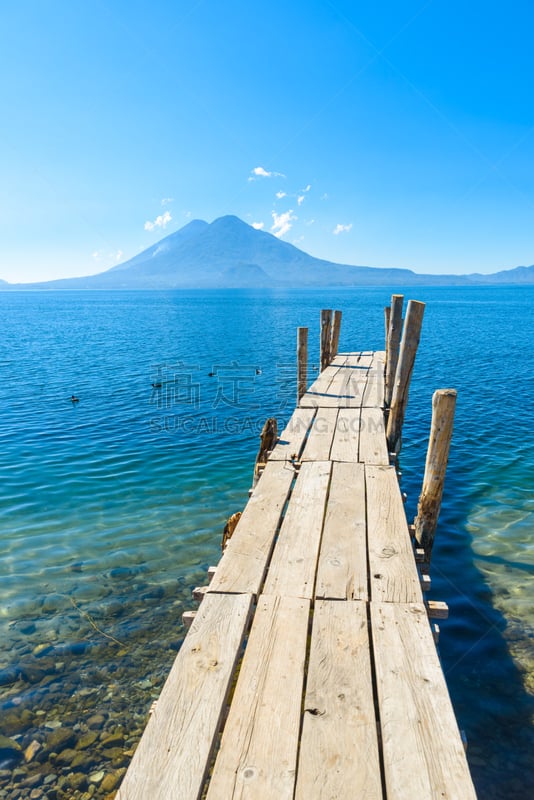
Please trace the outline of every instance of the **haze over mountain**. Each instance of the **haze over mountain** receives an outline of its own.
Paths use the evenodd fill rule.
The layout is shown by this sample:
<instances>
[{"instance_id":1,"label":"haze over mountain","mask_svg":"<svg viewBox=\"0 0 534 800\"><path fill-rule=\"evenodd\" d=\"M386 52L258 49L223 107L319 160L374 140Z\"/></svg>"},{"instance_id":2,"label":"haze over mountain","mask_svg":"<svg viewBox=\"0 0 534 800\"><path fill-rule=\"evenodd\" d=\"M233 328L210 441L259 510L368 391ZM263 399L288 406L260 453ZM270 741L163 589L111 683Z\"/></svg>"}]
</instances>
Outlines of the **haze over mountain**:
<instances>
[{"instance_id":1,"label":"haze over mountain","mask_svg":"<svg viewBox=\"0 0 534 800\"><path fill-rule=\"evenodd\" d=\"M143 289L257 287L295 287L369 285L405 286L414 285L462 285L499 283L534 284L534 266L517 268L488 275L428 275L416 273L408 269L367 267L339 264L316 258L266 232L255 229L235 216L223 216L210 224L201 220L194 220L122 264L96 275L28 284L9 284L0 280L0 290L19 289Z\"/></svg>"}]
</instances>

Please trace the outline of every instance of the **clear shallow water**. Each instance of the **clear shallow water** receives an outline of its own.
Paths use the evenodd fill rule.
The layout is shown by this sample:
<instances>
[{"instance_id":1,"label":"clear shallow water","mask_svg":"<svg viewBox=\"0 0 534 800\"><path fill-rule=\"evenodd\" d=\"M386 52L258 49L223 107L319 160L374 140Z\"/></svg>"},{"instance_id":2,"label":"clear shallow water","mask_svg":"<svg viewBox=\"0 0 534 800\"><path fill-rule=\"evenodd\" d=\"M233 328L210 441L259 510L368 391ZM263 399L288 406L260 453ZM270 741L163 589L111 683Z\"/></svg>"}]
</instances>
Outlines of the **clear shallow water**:
<instances>
[{"instance_id":1,"label":"clear shallow water","mask_svg":"<svg viewBox=\"0 0 534 800\"><path fill-rule=\"evenodd\" d=\"M43 740L59 721L75 727L95 711L106 715L109 725L124 726L124 749L134 745L152 699L157 695L183 635L180 612L191 606L190 587L204 582L206 566L219 560L221 531L227 516L245 505L261 426L267 415L287 419L294 406L294 356L297 325L310 326L311 361L317 363L320 307L344 309L340 350L383 349L383 309L392 291L366 289L295 292L0 293L0 534L3 542L0 558L0 695L1 733ZM401 465L409 517L414 515L423 472L433 390L451 385L459 391L453 446L432 569L433 597L449 602L451 618L441 625L441 654L460 725L468 734L471 766L481 797L526 797L534 781L529 755L532 740L534 564L534 435L532 431L534 296L533 288L452 288L406 290L405 295L427 302L405 426Z\"/></svg>"}]
</instances>

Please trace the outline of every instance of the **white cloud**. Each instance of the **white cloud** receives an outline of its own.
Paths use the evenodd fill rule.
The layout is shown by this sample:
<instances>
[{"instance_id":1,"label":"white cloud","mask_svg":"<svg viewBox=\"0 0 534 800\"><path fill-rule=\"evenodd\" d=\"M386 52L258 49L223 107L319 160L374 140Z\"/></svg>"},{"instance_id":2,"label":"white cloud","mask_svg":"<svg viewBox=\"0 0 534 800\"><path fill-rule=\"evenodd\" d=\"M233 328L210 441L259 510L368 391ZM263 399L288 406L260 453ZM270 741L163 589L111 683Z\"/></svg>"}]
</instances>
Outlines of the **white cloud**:
<instances>
[{"instance_id":1,"label":"white cloud","mask_svg":"<svg viewBox=\"0 0 534 800\"><path fill-rule=\"evenodd\" d=\"M310 191L312 187L311 188L311 184L308 184L302 191L306 193Z\"/></svg>"},{"instance_id":2,"label":"white cloud","mask_svg":"<svg viewBox=\"0 0 534 800\"><path fill-rule=\"evenodd\" d=\"M122 260L124 254L122 250L118 250L114 252L109 251L102 249L95 251L91 254L94 261L98 263L103 261L104 263L114 262L112 261L119 262Z\"/></svg>"},{"instance_id":3,"label":"white cloud","mask_svg":"<svg viewBox=\"0 0 534 800\"><path fill-rule=\"evenodd\" d=\"M305 198L305 196L303 195L299 195L297 198L297 202L298 206L301 206Z\"/></svg>"},{"instance_id":4,"label":"white cloud","mask_svg":"<svg viewBox=\"0 0 534 800\"><path fill-rule=\"evenodd\" d=\"M259 230L263 229L264 225L264 222L253 222L252 225L253 228L257 230Z\"/></svg>"},{"instance_id":5,"label":"white cloud","mask_svg":"<svg viewBox=\"0 0 534 800\"><path fill-rule=\"evenodd\" d=\"M281 173L273 171L267 171L263 166L259 166L252 169L251 174L248 179L249 181L253 181L259 178L263 178L280 177L285 178L286 176Z\"/></svg>"},{"instance_id":6,"label":"white cloud","mask_svg":"<svg viewBox=\"0 0 534 800\"><path fill-rule=\"evenodd\" d=\"M165 211L162 215L157 216L153 222L147 220L144 225L144 229L151 232L155 230L155 228L160 228L164 229L166 226L172 219L171 215L169 211Z\"/></svg>"},{"instance_id":7,"label":"white cloud","mask_svg":"<svg viewBox=\"0 0 534 800\"><path fill-rule=\"evenodd\" d=\"M345 225L338 223L332 232L334 235L338 235L341 233L345 232L349 232L352 228L353 227L352 223Z\"/></svg>"},{"instance_id":8,"label":"white cloud","mask_svg":"<svg viewBox=\"0 0 534 800\"><path fill-rule=\"evenodd\" d=\"M309 220L305 220L304 224L307 226L310 226L314 224L315 223L315 219L311 219Z\"/></svg>"},{"instance_id":9,"label":"white cloud","mask_svg":"<svg viewBox=\"0 0 534 800\"><path fill-rule=\"evenodd\" d=\"M165 197L167 198L162 198L161 202L161 206L163 206L163 207L173 202L174 202L174 198L170 197Z\"/></svg>"},{"instance_id":10,"label":"white cloud","mask_svg":"<svg viewBox=\"0 0 534 800\"><path fill-rule=\"evenodd\" d=\"M279 199L282 199L287 196L287 193L281 190L276 193L276 197Z\"/></svg>"},{"instance_id":11,"label":"white cloud","mask_svg":"<svg viewBox=\"0 0 534 800\"><path fill-rule=\"evenodd\" d=\"M328 193L324 193L321 197L320 199L323 200L328 200L329 198L329 197Z\"/></svg>"},{"instance_id":12,"label":"white cloud","mask_svg":"<svg viewBox=\"0 0 534 800\"><path fill-rule=\"evenodd\" d=\"M292 221L296 220L297 216L293 214L293 210L290 210L281 214L277 214L274 210L272 213L273 223L271 230L278 239L283 236L292 228Z\"/></svg>"}]
</instances>

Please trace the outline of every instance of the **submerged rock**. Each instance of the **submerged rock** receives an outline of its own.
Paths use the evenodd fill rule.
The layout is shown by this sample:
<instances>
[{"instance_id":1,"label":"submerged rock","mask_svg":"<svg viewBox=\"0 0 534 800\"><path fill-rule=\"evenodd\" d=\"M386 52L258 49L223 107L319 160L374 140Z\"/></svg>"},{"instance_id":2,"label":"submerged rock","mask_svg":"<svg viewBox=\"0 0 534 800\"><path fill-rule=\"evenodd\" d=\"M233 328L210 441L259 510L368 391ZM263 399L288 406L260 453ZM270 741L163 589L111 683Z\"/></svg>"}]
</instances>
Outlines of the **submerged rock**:
<instances>
[{"instance_id":1,"label":"submerged rock","mask_svg":"<svg viewBox=\"0 0 534 800\"><path fill-rule=\"evenodd\" d=\"M24 757L26 762L32 761L35 756L42 746L41 743L34 739L26 748L24 751Z\"/></svg>"},{"instance_id":2,"label":"submerged rock","mask_svg":"<svg viewBox=\"0 0 534 800\"><path fill-rule=\"evenodd\" d=\"M14 740L4 735L0 735L0 766L6 766L12 763L16 763L22 759L23 755L22 749L19 743Z\"/></svg>"},{"instance_id":3,"label":"submerged rock","mask_svg":"<svg viewBox=\"0 0 534 800\"><path fill-rule=\"evenodd\" d=\"M76 742L76 736L73 730L68 728L60 727L49 733L46 739L46 749L50 752L57 752L70 747Z\"/></svg>"}]
</instances>

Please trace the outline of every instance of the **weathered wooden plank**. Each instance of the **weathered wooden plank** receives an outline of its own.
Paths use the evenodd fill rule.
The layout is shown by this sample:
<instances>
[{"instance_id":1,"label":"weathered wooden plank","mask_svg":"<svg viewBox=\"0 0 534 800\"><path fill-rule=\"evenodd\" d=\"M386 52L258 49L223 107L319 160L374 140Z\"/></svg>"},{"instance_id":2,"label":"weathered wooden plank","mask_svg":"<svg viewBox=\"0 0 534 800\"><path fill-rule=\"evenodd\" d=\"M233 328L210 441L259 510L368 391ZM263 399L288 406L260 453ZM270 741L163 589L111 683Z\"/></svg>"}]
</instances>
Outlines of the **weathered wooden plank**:
<instances>
[{"instance_id":1,"label":"weathered wooden plank","mask_svg":"<svg viewBox=\"0 0 534 800\"><path fill-rule=\"evenodd\" d=\"M451 800L470 800L476 797L466 760L463 746L443 675L424 606L420 604L371 603L372 636L376 674L387 796L399 800L412 800L416 798L447 798Z\"/></svg>"},{"instance_id":2,"label":"weathered wooden plank","mask_svg":"<svg viewBox=\"0 0 534 800\"><path fill-rule=\"evenodd\" d=\"M215 743L236 664L246 630L253 597L249 595L207 595L197 612L191 628L182 645L140 742L117 796L117 800L196 800L201 794L213 747Z\"/></svg>"},{"instance_id":3,"label":"weathered wooden plank","mask_svg":"<svg viewBox=\"0 0 534 800\"><path fill-rule=\"evenodd\" d=\"M301 454L308 431L312 424L315 414L315 409L311 408L296 408L285 429L281 434L277 443L269 457L269 461L290 461L294 455L299 459Z\"/></svg>"},{"instance_id":4,"label":"weathered wooden plank","mask_svg":"<svg viewBox=\"0 0 534 800\"><path fill-rule=\"evenodd\" d=\"M323 370L307 390L307 393L316 394L320 394L327 391L330 384L333 378L337 373L339 368L338 366L330 365Z\"/></svg>"},{"instance_id":5,"label":"weathered wooden plank","mask_svg":"<svg viewBox=\"0 0 534 800\"><path fill-rule=\"evenodd\" d=\"M294 791L310 602L302 599L261 595L259 601L217 758L207 793L207 800L257 799L266 800L292 800Z\"/></svg>"},{"instance_id":6,"label":"weathered wooden plank","mask_svg":"<svg viewBox=\"0 0 534 800\"><path fill-rule=\"evenodd\" d=\"M338 407L359 407L361 406L367 380L367 369L360 369L356 367L349 367L345 366L340 368L332 380L328 390L328 395L339 398L337 402Z\"/></svg>"},{"instance_id":7,"label":"weathered wooden plank","mask_svg":"<svg viewBox=\"0 0 534 800\"><path fill-rule=\"evenodd\" d=\"M210 586L208 592L250 592L257 596L263 581L284 506L288 497L295 472L289 463L269 460L226 548Z\"/></svg>"},{"instance_id":8,"label":"weathered wooden plank","mask_svg":"<svg viewBox=\"0 0 534 800\"><path fill-rule=\"evenodd\" d=\"M385 423L383 411L379 408L362 408L361 413L361 424L359 448L359 460L365 464L389 466L389 458L385 433Z\"/></svg>"},{"instance_id":9,"label":"weathered wooden plank","mask_svg":"<svg viewBox=\"0 0 534 800\"><path fill-rule=\"evenodd\" d=\"M333 407L338 408L342 407L357 408L361 407L364 392L367 381L367 368L363 369L356 367L336 367L336 373L331 378L327 387L323 384L319 385L318 380L303 397L300 404L303 407Z\"/></svg>"},{"instance_id":10,"label":"weathered wooden plank","mask_svg":"<svg viewBox=\"0 0 534 800\"><path fill-rule=\"evenodd\" d=\"M359 602L342 603L334 601L317 601L315 606L299 759L295 800L330 800L334 798L364 798L368 800L382 800L382 791L368 637L366 604Z\"/></svg>"},{"instance_id":11,"label":"weathered wooden plank","mask_svg":"<svg viewBox=\"0 0 534 800\"><path fill-rule=\"evenodd\" d=\"M302 461L326 461L330 459L330 453L336 430L336 426L338 411L336 408L319 408L316 414L306 443L301 457Z\"/></svg>"},{"instance_id":12,"label":"weathered wooden plank","mask_svg":"<svg viewBox=\"0 0 534 800\"><path fill-rule=\"evenodd\" d=\"M366 600L368 596L368 583L366 541L366 522L364 465L355 463L333 463L332 473L320 552L316 584L316 597L353 600L357 599Z\"/></svg>"},{"instance_id":13,"label":"weathered wooden plank","mask_svg":"<svg viewBox=\"0 0 534 800\"><path fill-rule=\"evenodd\" d=\"M334 437L330 454L330 459L334 461L358 462L359 458L360 418L361 412L359 408L351 409L341 408L338 413L337 422ZM323 409L321 413L326 412Z\"/></svg>"},{"instance_id":14,"label":"weathered wooden plank","mask_svg":"<svg viewBox=\"0 0 534 800\"><path fill-rule=\"evenodd\" d=\"M351 358L352 354L343 353L339 353L334 356L331 363L331 366L344 366L348 361Z\"/></svg>"},{"instance_id":15,"label":"weathered wooden plank","mask_svg":"<svg viewBox=\"0 0 534 800\"><path fill-rule=\"evenodd\" d=\"M402 499L394 467L365 465L368 536L368 551L370 575L371 600L406 603L411 602L421 603L423 599Z\"/></svg>"},{"instance_id":16,"label":"weathered wooden plank","mask_svg":"<svg viewBox=\"0 0 534 800\"><path fill-rule=\"evenodd\" d=\"M362 407L374 407L383 408L385 403L385 391L384 362L379 358L373 360L373 364L368 373L368 378L363 395L362 402Z\"/></svg>"},{"instance_id":17,"label":"weathered wooden plank","mask_svg":"<svg viewBox=\"0 0 534 800\"><path fill-rule=\"evenodd\" d=\"M289 502L271 561L264 589L264 594L311 598L313 594L317 562L331 470L331 462L304 462L301 467Z\"/></svg>"}]
</instances>

